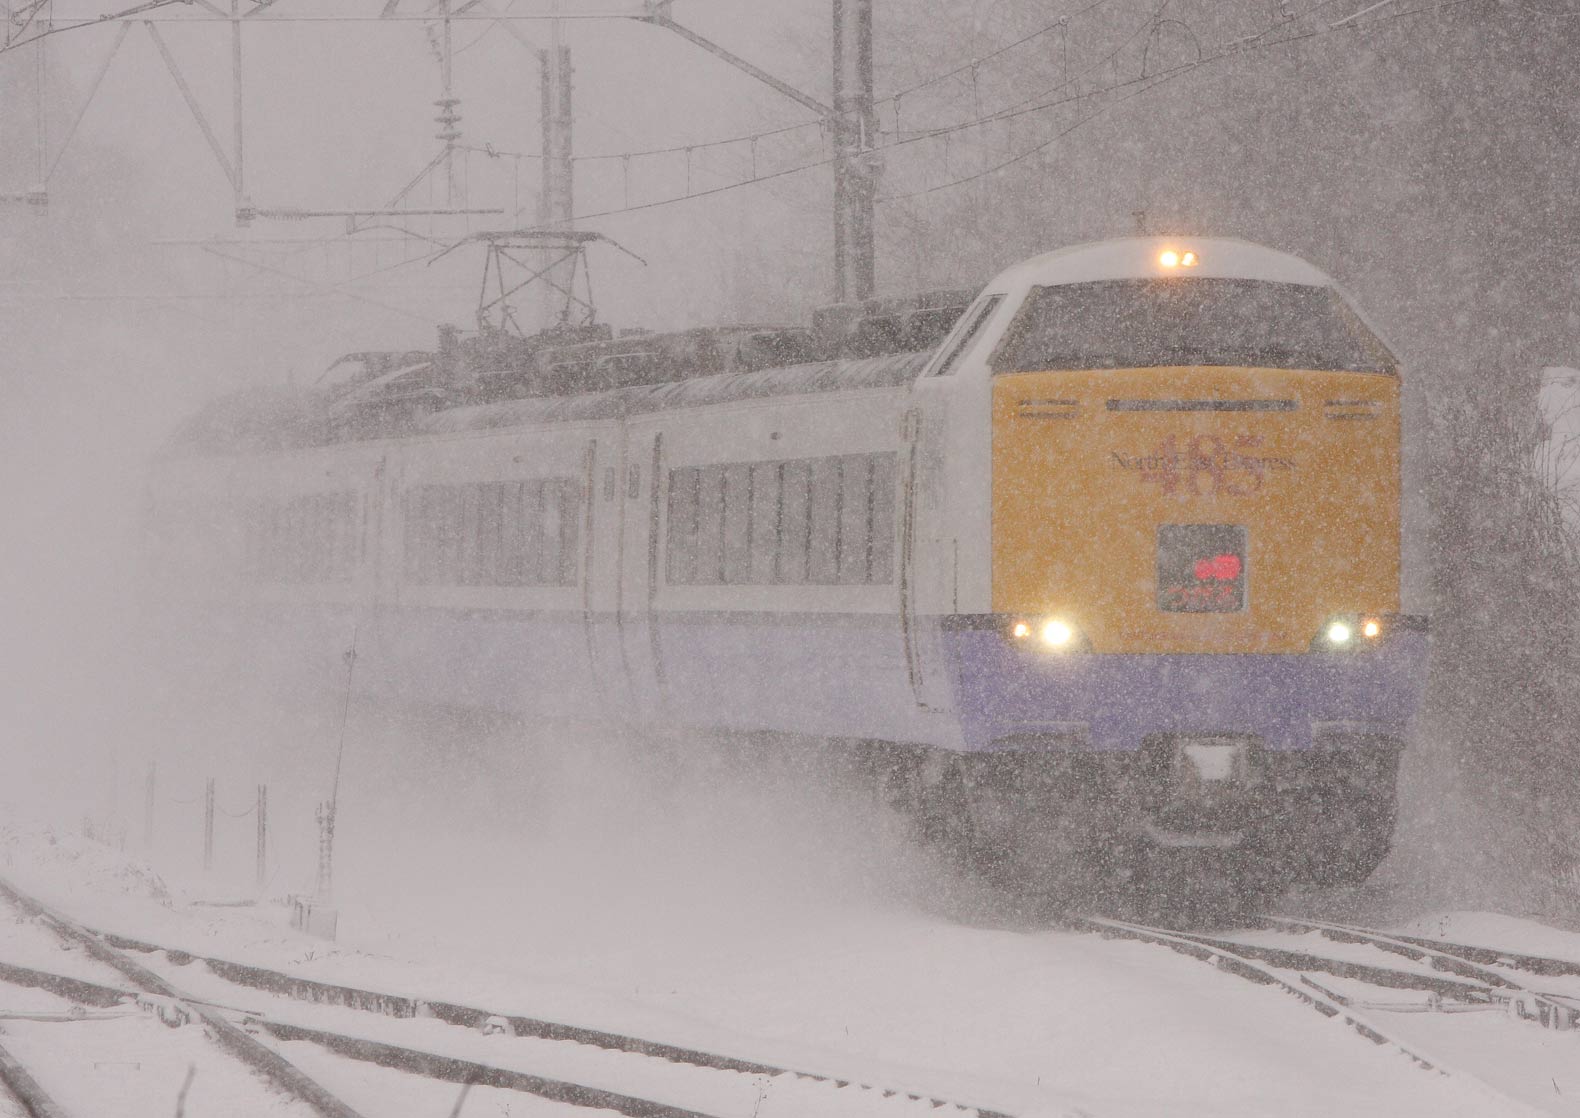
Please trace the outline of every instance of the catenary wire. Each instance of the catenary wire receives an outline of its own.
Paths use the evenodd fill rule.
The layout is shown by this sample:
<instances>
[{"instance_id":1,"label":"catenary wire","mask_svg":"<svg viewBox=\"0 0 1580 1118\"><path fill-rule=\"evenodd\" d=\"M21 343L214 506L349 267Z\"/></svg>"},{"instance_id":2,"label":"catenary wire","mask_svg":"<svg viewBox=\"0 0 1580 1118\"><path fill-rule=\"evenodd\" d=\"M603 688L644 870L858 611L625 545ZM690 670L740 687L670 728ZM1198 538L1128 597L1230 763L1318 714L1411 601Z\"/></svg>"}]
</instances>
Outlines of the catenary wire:
<instances>
[{"instance_id":1,"label":"catenary wire","mask_svg":"<svg viewBox=\"0 0 1580 1118\"><path fill-rule=\"evenodd\" d=\"M1368 21L1364 24L1314 30L1267 41L1259 33L1248 46L1243 40L1229 48L1157 74L1128 79L1072 96L1016 109L1013 114L1000 111L958 124L938 128L919 135L902 137L876 149L882 151L932 139L942 135L1021 115L1083 100L1137 85L1143 87L1108 105L1121 103L1162 83L1230 58L1346 31L1359 32L1381 24L1489 0L1444 0L1440 3L1413 9ZM836 157L830 156L764 175L699 191L636 204L575 215L574 220L588 220L671 205L773 180L832 164ZM1014 163L1049 145L1045 142L997 166L951 182L937 185L911 194L882 196L876 201L883 202L932 193L970 181ZM1321 0L1310 11L1335 1ZM1086 117L1074 127L1092 118Z\"/></svg>"},{"instance_id":2,"label":"catenary wire","mask_svg":"<svg viewBox=\"0 0 1580 1118\"><path fill-rule=\"evenodd\" d=\"M1115 106L1165 83L1223 59L1254 50L1272 48L1351 29L1346 26L1335 26L1247 46L1243 39L1229 49L1154 75L1132 79L1091 93L1022 111L1036 111L1054 104L1081 100L1139 83L1151 82L1100 107L1048 139L992 166L948 182L901 194L884 195L874 201L883 203L924 196L974 181L1004 169L1040 152ZM1400 19L1488 0L1443 0L1443 2L1375 19L1359 30ZM931 134L935 135L965 127L974 127L986 122L979 120ZM1336 1L1320 0L1308 12ZM1259 33L1252 41L1263 38Z\"/></svg>"}]
</instances>

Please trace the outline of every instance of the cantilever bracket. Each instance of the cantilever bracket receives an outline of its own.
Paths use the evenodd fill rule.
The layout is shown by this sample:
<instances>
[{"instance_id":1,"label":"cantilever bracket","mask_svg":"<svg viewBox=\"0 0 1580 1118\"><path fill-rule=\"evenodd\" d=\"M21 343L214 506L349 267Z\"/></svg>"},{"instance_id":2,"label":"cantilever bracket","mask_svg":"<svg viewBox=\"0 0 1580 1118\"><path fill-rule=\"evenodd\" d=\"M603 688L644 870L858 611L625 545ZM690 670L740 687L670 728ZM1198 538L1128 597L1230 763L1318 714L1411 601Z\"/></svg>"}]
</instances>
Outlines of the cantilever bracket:
<instances>
[{"instance_id":1,"label":"cantilever bracket","mask_svg":"<svg viewBox=\"0 0 1580 1118\"><path fill-rule=\"evenodd\" d=\"M670 15L670 0L646 0L644 12L629 18L671 31L720 58L729 64L824 117L835 116L835 109L751 63L711 40L675 21Z\"/></svg>"}]
</instances>

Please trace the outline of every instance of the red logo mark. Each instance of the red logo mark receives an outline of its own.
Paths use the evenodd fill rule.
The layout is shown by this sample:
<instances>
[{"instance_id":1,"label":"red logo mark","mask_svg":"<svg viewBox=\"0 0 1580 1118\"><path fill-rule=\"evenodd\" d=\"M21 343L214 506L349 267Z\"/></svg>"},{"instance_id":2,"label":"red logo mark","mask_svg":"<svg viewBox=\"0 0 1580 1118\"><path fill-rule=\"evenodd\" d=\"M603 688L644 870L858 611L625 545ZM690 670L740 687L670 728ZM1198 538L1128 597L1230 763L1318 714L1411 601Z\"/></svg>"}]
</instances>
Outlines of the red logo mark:
<instances>
[{"instance_id":1,"label":"red logo mark","mask_svg":"<svg viewBox=\"0 0 1580 1118\"><path fill-rule=\"evenodd\" d=\"M1205 582L1214 580L1231 581L1239 577L1242 570L1242 563L1239 557L1231 552L1208 559L1197 560L1194 567L1194 573L1197 580Z\"/></svg>"}]
</instances>

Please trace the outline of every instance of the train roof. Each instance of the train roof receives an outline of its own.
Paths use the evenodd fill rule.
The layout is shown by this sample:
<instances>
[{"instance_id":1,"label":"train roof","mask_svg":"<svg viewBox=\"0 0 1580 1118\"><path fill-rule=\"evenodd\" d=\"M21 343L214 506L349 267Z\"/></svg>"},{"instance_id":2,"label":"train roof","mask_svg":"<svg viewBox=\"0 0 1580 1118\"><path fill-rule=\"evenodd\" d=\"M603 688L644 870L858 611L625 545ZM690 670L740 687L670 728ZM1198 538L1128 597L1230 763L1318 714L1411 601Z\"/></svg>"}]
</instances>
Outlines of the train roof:
<instances>
[{"instance_id":1,"label":"train roof","mask_svg":"<svg viewBox=\"0 0 1580 1118\"><path fill-rule=\"evenodd\" d=\"M930 349L865 358L826 360L745 372L734 372L561 396L530 397L447 407L411 417L398 427L348 436L331 432L310 394L290 390L257 391L224 398L208 406L177 430L162 452L162 457L281 452L386 437L408 437L486 431L545 423L608 420L654 413L666 409L864 389L898 388L912 383L931 359Z\"/></svg>"},{"instance_id":2,"label":"train roof","mask_svg":"<svg viewBox=\"0 0 1580 1118\"><path fill-rule=\"evenodd\" d=\"M1237 238L1161 235L1108 240L1072 246L1025 260L1002 271L989 285L990 290L1012 292L1029 288L1096 281L1153 278L1169 275L1246 279L1322 287L1336 286L1329 276L1300 258ZM1180 254L1193 251L1198 262L1186 272L1176 266L1167 269L1159 262L1163 254L1170 251Z\"/></svg>"},{"instance_id":3,"label":"train roof","mask_svg":"<svg viewBox=\"0 0 1580 1118\"><path fill-rule=\"evenodd\" d=\"M567 396L527 398L446 409L424 418L416 429L423 433L438 434L503 428L547 422L604 420L646 414L674 408L857 389L902 387L914 381L931 358L931 350L867 358L819 361L779 368L716 375Z\"/></svg>"},{"instance_id":4,"label":"train roof","mask_svg":"<svg viewBox=\"0 0 1580 1118\"><path fill-rule=\"evenodd\" d=\"M915 380L978 290L1013 295L1012 306L1033 287L1166 276L1250 279L1339 290L1332 278L1297 257L1232 237L1147 236L1082 244L1039 255L1007 268L982 289L940 291L819 308L810 327L722 327L614 337L607 326L520 338L498 332L459 342L455 330L441 330L438 350L355 353L356 374L318 389L244 393L209 405L176 431L164 451L171 455L255 452L393 437L493 429L544 422L607 419L682 407L850 389L899 387ZM1161 262L1170 251L1177 255L1173 268Z\"/></svg>"}]
</instances>

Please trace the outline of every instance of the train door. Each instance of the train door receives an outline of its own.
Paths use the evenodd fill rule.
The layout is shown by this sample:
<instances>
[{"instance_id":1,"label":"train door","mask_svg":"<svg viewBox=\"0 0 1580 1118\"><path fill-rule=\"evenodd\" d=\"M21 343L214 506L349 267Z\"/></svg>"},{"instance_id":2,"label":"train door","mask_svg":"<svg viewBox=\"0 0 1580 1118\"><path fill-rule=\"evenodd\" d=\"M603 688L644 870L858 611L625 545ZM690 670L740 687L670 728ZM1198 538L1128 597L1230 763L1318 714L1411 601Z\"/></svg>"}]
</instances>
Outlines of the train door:
<instances>
[{"instance_id":1,"label":"train door","mask_svg":"<svg viewBox=\"0 0 1580 1118\"><path fill-rule=\"evenodd\" d=\"M620 500L623 518L618 627L634 713L647 721L661 718L664 712L664 670L657 615L653 609L658 588L664 449L662 432L654 422L627 426Z\"/></svg>"},{"instance_id":2,"label":"train door","mask_svg":"<svg viewBox=\"0 0 1580 1118\"><path fill-rule=\"evenodd\" d=\"M915 704L925 712L945 712L949 707L949 686L944 666L939 627L943 614L955 612L955 587L958 557L955 538L939 535L935 526L936 510L928 507L924 479L922 411L912 408L902 416L901 501L899 595L906 670Z\"/></svg>"},{"instance_id":3,"label":"train door","mask_svg":"<svg viewBox=\"0 0 1580 1118\"><path fill-rule=\"evenodd\" d=\"M364 547L366 579L361 604L374 612L393 604L399 581L401 535L399 514L396 508L398 461L384 453L371 466L364 491Z\"/></svg>"},{"instance_id":4,"label":"train door","mask_svg":"<svg viewBox=\"0 0 1580 1118\"><path fill-rule=\"evenodd\" d=\"M645 547L646 520L641 504L642 479L647 472L641 460L641 448L633 444L623 423L604 431L605 438L588 443L588 519L585 534L588 544L584 582L584 612L590 660L597 690L608 712L619 717L632 717L650 696L642 694L640 666L633 663L626 631L634 607L640 606L640 589L632 590L626 573Z\"/></svg>"}]
</instances>

